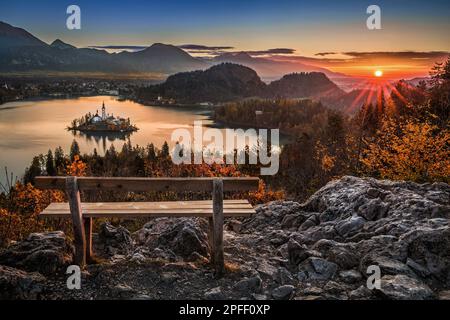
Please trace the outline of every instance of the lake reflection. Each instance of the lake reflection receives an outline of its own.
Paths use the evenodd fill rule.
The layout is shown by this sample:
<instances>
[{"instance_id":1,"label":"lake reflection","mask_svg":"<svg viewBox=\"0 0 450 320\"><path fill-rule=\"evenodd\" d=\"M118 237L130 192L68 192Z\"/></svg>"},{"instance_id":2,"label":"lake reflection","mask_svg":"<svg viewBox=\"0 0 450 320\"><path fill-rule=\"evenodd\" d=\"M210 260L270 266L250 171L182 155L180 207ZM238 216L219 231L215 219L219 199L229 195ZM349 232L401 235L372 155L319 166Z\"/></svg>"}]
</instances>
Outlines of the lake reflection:
<instances>
[{"instance_id":1,"label":"lake reflection","mask_svg":"<svg viewBox=\"0 0 450 320\"><path fill-rule=\"evenodd\" d=\"M97 96L68 99L59 99L13 102L0 105L0 169L0 182L5 182L5 177L2 171L5 166L16 175L21 177L26 167L30 165L33 157L40 154L46 154L50 148L53 152L57 146L61 146L65 152L69 153L70 145L75 138L79 142L81 153L92 153L95 147L101 156L112 144L117 150L121 150L123 144L129 142L133 145L145 146L152 142L158 149L166 140L172 148L175 142L171 141L172 132L176 129L185 128L193 135L193 129L194 121L201 120L203 127L211 127L215 125L210 118L210 111L202 108L185 108L146 106L130 101L117 100L114 96ZM90 112L94 115L97 111L101 114L101 106L104 101L107 113L126 118L130 118L131 122L137 126L139 130L130 134L98 133L99 134L76 132L66 130L73 119L81 117ZM238 139L243 140L242 136L238 135Z\"/></svg>"},{"instance_id":2,"label":"lake reflection","mask_svg":"<svg viewBox=\"0 0 450 320\"><path fill-rule=\"evenodd\" d=\"M101 156L113 144L119 151L125 142L130 141L132 145L146 146L150 141L159 149L166 140L172 146L170 139L173 130L179 128L186 128L191 129L195 120L202 120L205 127L213 123L209 118L209 113L206 109L171 108L151 106L146 106L130 101L120 101L110 96L98 96L67 99L56 99L12 102L0 105L0 164L2 171L5 166L16 175L21 176L33 157L41 153L46 154L49 149L53 150L60 145L67 154L73 140L76 139L79 144L82 153L91 153L95 147ZM97 111L101 112L101 105L104 100L107 112L114 115L128 118L140 129L130 135L100 134L88 134L66 130L73 119L79 118L89 112L93 113ZM4 174L0 171L0 181L4 181Z\"/></svg>"},{"instance_id":3,"label":"lake reflection","mask_svg":"<svg viewBox=\"0 0 450 320\"><path fill-rule=\"evenodd\" d=\"M131 142L130 136L135 132L119 133L121 132L83 132L74 130L70 131L74 137L78 142L84 139L87 143L91 142L95 142L97 146L99 146L101 151L104 153L107 148L113 143L116 143L116 145L125 143L126 142Z\"/></svg>"}]
</instances>

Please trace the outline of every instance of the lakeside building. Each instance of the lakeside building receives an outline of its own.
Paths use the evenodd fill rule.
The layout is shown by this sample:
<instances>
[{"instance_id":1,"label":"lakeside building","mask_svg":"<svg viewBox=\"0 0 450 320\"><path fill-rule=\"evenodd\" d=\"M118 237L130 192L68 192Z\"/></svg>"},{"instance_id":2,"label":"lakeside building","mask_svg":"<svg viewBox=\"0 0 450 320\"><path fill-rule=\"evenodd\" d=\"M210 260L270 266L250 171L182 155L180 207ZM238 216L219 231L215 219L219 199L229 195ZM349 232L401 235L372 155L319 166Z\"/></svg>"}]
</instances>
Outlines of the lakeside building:
<instances>
[{"instance_id":1,"label":"lakeside building","mask_svg":"<svg viewBox=\"0 0 450 320\"><path fill-rule=\"evenodd\" d=\"M139 130L135 125L132 125L129 118L126 119L121 117L114 117L114 115L106 113L106 108L104 102L103 102L100 115L97 110L95 114L88 113L82 118L73 120L71 126L67 129L72 130L85 131L116 132L131 132Z\"/></svg>"}]
</instances>

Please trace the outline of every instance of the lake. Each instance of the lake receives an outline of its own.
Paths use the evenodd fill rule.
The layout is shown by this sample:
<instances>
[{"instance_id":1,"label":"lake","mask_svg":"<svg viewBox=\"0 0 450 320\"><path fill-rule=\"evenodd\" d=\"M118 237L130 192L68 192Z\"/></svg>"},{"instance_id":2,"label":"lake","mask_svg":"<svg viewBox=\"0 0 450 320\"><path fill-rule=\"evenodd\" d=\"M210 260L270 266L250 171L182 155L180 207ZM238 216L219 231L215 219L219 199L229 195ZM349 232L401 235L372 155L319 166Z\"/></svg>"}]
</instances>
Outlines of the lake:
<instances>
[{"instance_id":1,"label":"lake","mask_svg":"<svg viewBox=\"0 0 450 320\"><path fill-rule=\"evenodd\" d=\"M76 139L80 146L81 153L91 153L95 147L101 156L113 143L117 151L121 149L123 144L129 139L132 145L145 146L151 142L159 149L166 140L172 147L171 136L174 129L185 128L192 132L194 121L201 120L204 127L214 126L214 122L210 118L210 111L203 108L191 108L147 106L131 101L122 101L112 96L97 96L66 99L55 99L11 102L0 105L0 180L3 184L5 180L4 166L16 176L21 177L26 167L30 165L33 157L41 153L45 155L50 148L53 152L56 147L61 146L65 152L69 152L72 141ZM130 119L139 129L127 137L114 135L88 135L81 133L74 133L65 129L73 119L81 117L89 112L94 114L97 110L101 114L101 106L104 101L107 113Z\"/></svg>"}]
</instances>

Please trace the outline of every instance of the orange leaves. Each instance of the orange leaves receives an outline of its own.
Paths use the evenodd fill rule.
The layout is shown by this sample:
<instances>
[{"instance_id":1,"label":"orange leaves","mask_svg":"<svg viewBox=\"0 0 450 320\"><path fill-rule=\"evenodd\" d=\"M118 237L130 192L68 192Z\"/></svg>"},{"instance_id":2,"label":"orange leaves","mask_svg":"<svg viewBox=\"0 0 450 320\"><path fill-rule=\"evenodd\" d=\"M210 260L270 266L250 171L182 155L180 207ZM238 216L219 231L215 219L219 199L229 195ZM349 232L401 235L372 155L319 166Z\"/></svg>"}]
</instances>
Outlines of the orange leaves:
<instances>
[{"instance_id":1,"label":"orange leaves","mask_svg":"<svg viewBox=\"0 0 450 320\"><path fill-rule=\"evenodd\" d=\"M33 232L41 231L46 228L45 221L37 217L38 213L42 211L47 206L52 202L60 202L64 200L64 195L61 191L49 190L44 191L37 189L30 184L25 184L17 183L11 190L6 202L7 208L0 208L0 246L7 245L10 240L18 240L23 238Z\"/></svg>"},{"instance_id":2,"label":"orange leaves","mask_svg":"<svg viewBox=\"0 0 450 320\"><path fill-rule=\"evenodd\" d=\"M373 174L378 174L381 178L385 178L399 180L410 180L418 182L435 181L443 181L448 182L450 178L450 134L448 130L439 130L434 126L426 122L421 123L410 120L403 123L399 123L391 119L383 120L381 129L377 133L374 142L370 143L364 154L362 161L366 168L366 173Z\"/></svg>"},{"instance_id":3,"label":"orange leaves","mask_svg":"<svg viewBox=\"0 0 450 320\"><path fill-rule=\"evenodd\" d=\"M10 198L11 199L10 206L14 211L23 214L31 214L38 213L43 206L42 202L42 191L35 188L29 183L25 185L17 183L13 190L11 191Z\"/></svg>"},{"instance_id":4,"label":"orange leaves","mask_svg":"<svg viewBox=\"0 0 450 320\"><path fill-rule=\"evenodd\" d=\"M250 192L249 195L248 199L253 205L256 204L260 204L268 202L277 200L281 200L285 198L285 195L283 191L273 191L266 187L264 181L260 180L259 182L258 191L254 192Z\"/></svg>"},{"instance_id":5,"label":"orange leaves","mask_svg":"<svg viewBox=\"0 0 450 320\"><path fill-rule=\"evenodd\" d=\"M332 156L328 151L326 147L319 141L316 144L315 149L316 153L314 157L316 161L319 161L322 170L326 172L329 172L334 168L336 160L336 156Z\"/></svg>"},{"instance_id":6,"label":"orange leaves","mask_svg":"<svg viewBox=\"0 0 450 320\"><path fill-rule=\"evenodd\" d=\"M79 155L75 155L74 158L73 162L69 164L66 168L66 171L67 175L74 176L85 176L86 174L87 165L80 159Z\"/></svg>"},{"instance_id":7,"label":"orange leaves","mask_svg":"<svg viewBox=\"0 0 450 320\"><path fill-rule=\"evenodd\" d=\"M52 202L62 202L64 199L64 194L60 191L52 190L48 190L44 191L37 189L29 183L25 185L20 183L17 183L10 193L9 198L9 206L10 210L22 214L27 215L31 215L39 213L41 211Z\"/></svg>"},{"instance_id":8,"label":"orange leaves","mask_svg":"<svg viewBox=\"0 0 450 320\"><path fill-rule=\"evenodd\" d=\"M21 222L20 218L17 214L13 214L9 212L5 209L0 209L0 247L8 245L11 239L17 239L20 234L20 228L18 228Z\"/></svg>"}]
</instances>

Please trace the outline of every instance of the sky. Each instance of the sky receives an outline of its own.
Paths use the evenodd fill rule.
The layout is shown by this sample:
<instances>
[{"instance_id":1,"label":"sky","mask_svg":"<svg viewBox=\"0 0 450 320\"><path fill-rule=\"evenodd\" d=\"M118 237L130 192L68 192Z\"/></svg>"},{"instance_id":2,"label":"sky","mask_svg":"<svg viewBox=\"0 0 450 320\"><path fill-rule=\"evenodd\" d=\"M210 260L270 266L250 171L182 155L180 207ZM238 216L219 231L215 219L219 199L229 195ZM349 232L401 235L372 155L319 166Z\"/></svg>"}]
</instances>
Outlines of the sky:
<instances>
[{"instance_id":1,"label":"sky","mask_svg":"<svg viewBox=\"0 0 450 320\"><path fill-rule=\"evenodd\" d=\"M363 76L372 72L374 68L384 69L386 75L393 77L423 75L435 61L444 59L450 49L450 0L431 1L403 0L302 1L298 0L226 0L207 1L203 0L97 1L78 0L66 1L51 1L47 0L31 1L16 0L12 1L0 0L0 20L25 29L44 41L49 43L58 38L79 47L98 46L147 46L157 42L178 45L196 45L184 47L192 54L211 56L224 52L251 51L254 56L280 60L306 62L356 76ZM76 3L81 9L81 30L67 30L66 25L66 7ZM370 30L366 27L367 7L375 3L381 7L381 30Z\"/></svg>"}]
</instances>

